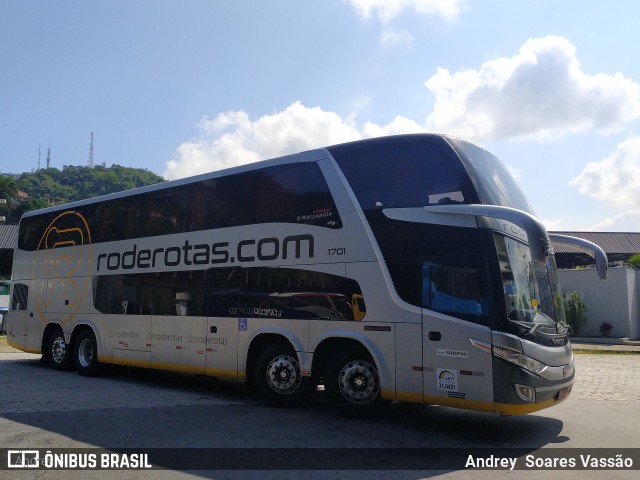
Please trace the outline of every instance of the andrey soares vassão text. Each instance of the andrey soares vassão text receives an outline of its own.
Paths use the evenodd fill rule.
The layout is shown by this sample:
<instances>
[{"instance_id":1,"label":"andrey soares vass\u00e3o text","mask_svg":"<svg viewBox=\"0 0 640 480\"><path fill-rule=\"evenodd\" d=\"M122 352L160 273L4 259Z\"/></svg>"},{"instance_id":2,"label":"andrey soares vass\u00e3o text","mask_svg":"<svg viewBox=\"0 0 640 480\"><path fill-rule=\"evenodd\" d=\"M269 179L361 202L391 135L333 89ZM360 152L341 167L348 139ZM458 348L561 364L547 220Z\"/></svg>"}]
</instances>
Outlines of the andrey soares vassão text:
<instances>
[{"instance_id":1,"label":"andrey soares vass\u00e3o text","mask_svg":"<svg viewBox=\"0 0 640 480\"><path fill-rule=\"evenodd\" d=\"M464 468L491 469L507 469L511 470L520 469L634 469L634 460L621 454L616 454L608 456L602 456L587 454L581 454L574 456L551 456L548 452L543 456L538 456L531 454L527 455L522 458L514 457L503 457L491 455L484 457L475 456L470 454L467 458Z\"/></svg>"}]
</instances>

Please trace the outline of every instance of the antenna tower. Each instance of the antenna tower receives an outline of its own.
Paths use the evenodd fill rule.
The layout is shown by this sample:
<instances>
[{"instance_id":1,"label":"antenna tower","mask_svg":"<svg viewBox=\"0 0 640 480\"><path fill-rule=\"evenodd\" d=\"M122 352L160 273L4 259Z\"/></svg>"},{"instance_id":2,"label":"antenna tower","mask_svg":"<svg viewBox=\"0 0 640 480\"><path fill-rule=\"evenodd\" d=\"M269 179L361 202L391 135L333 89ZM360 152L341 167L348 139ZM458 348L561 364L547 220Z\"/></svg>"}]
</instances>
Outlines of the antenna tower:
<instances>
[{"instance_id":1,"label":"antenna tower","mask_svg":"<svg viewBox=\"0 0 640 480\"><path fill-rule=\"evenodd\" d=\"M51 155L50 142L49 140L49 145L47 153L47 160L46 158L47 169L51 168L50 167L51 161Z\"/></svg>"},{"instance_id":2,"label":"antenna tower","mask_svg":"<svg viewBox=\"0 0 640 480\"><path fill-rule=\"evenodd\" d=\"M94 166L94 134L95 133L91 132L90 137L90 146L89 151L88 166L91 168L95 167Z\"/></svg>"}]
</instances>

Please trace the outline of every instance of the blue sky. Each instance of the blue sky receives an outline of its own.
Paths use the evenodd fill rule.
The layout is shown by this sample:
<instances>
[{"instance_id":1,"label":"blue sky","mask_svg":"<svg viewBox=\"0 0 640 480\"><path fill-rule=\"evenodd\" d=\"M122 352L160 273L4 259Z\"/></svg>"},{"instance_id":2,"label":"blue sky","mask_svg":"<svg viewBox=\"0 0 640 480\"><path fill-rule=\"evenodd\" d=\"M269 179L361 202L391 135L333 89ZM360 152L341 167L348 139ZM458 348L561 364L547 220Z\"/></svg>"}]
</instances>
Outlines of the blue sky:
<instances>
[{"instance_id":1,"label":"blue sky","mask_svg":"<svg viewBox=\"0 0 640 480\"><path fill-rule=\"evenodd\" d=\"M640 1L595 2L580 0L121 0L1 0L0 5L0 173L31 171L46 163L47 147L51 148L52 166L88 164L90 133L94 133L95 162L145 168L171 179L359 138L422 131L453 134L487 148L509 167L548 229L557 230L640 231L640 64L638 60Z\"/></svg>"}]
</instances>

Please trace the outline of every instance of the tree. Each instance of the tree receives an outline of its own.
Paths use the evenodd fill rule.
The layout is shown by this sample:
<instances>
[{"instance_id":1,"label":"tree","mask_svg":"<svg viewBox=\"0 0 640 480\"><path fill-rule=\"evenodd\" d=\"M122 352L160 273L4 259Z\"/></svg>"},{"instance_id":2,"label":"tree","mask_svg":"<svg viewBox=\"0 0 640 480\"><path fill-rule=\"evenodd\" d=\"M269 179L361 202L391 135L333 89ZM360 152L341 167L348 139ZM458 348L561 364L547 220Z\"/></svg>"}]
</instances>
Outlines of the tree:
<instances>
[{"instance_id":1,"label":"tree","mask_svg":"<svg viewBox=\"0 0 640 480\"><path fill-rule=\"evenodd\" d=\"M572 291L570 292L563 292L564 299L565 313L568 325L570 326L572 335L577 335L583 325L586 321L587 306L583 296L579 291Z\"/></svg>"},{"instance_id":2,"label":"tree","mask_svg":"<svg viewBox=\"0 0 640 480\"><path fill-rule=\"evenodd\" d=\"M29 197L36 198L42 198L46 200L51 199L58 199L62 201L73 201L77 195L75 189L60 184L60 171L55 168L39 169L32 173L23 173L17 182L18 185L21 190L28 193Z\"/></svg>"},{"instance_id":3,"label":"tree","mask_svg":"<svg viewBox=\"0 0 640 480\"><path fill-rule=\"evenodd\" d=\"M18 223L22 215L27 212L30 211L48 207L48 200L41 198L28 198L16 204L14 208L11 210L10 215L8 219L8 223Z\"/></svg>"},{"instance_id":4,"label":"tree","mask_svg":"<svg viewBox=\"0 0 640 480\"><path fill-rule=\"evenodd\" d=\"M13 177L9 175L0 175L0 198L7 200L7 203L14 201L17 201L19 189Z\"/></svg>"},{"instance_id":5,"label":"tree","mask_svg":"<svg viewBox=\"0 0 640 480\"><path fill-rule=\"evenodd\" d=\"M9 175L0 175L0 199L6 200L6 211L4 210L0 212L0 216L5 216L8 222L12 223L13 220L12 211L18 203L18 196L19 189L13 177Z\"/></svg>"},{"instance_id":6,"label":"tree","mask_svg":"<svg viewBox=\"0 0 640 480\"><path fill-rule=\"evenodd\" d=\"M107 167L103 165L98 165L94 167L80 166L64 166L62 170L55 168L40 169L30 173L24 173L15 182L15 193L12 198L17 198L18 189L25 192L30 196L28 201L20 202L20 206L11 217L11 222L16 222L23 213L30 210L48 206L51 200L61 203L75 201L162 182L163 178L145 169L139 169L114 165ZM12 207L17 208L17 200ZM0 195L2 191L2 186L0 182Z\"/></svg>"},{"instance_id":7,"label":"tree","mask_svg":"<svg viewBox=\"0 0 640 480\"><path fill-rule=\"evenodd\" d=\"M632 268L636 269L640 269L640 253L638 253L633 255L627 260L626 265Z\"/></svg>"}]
</instances>

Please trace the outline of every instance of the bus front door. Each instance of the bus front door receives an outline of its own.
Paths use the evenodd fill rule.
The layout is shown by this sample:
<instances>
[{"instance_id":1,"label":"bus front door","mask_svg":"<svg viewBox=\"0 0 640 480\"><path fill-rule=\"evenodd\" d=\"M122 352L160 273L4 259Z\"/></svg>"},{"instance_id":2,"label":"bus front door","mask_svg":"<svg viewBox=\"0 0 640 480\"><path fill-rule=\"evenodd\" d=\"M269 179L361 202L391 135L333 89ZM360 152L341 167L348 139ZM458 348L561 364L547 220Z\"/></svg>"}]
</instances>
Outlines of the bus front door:
<instances>
[{"instance_id":1,"label":"bus front door","mask_svg":"<svg viewBox=\"0 0 640 480\"><path fill-rule=\"evenodd\" d=\"M423 263L423 343L424 403L447 405L474 410L493 411L493 383L491 345L491 329L483 324L488 313L488 300L484 302L476 268L465 265L447 265L444 261Z\"/></svg>"},{"instance_id":2,"label":"bus front door","mask_svg":"<svg viewBox=\"0 0 640 480\"><path fill-rule=\"evenodd\" d=\"M31 304L31 300L29 295L30 287L26 282L13 283L13 293L10 308L10 312L5 319L5 329L7 333L7 339L10 344L30 352L35 353L40 352L42 341L42 335L43 327L40 319L35 316Z\"/></svg>"}]
</instances>

